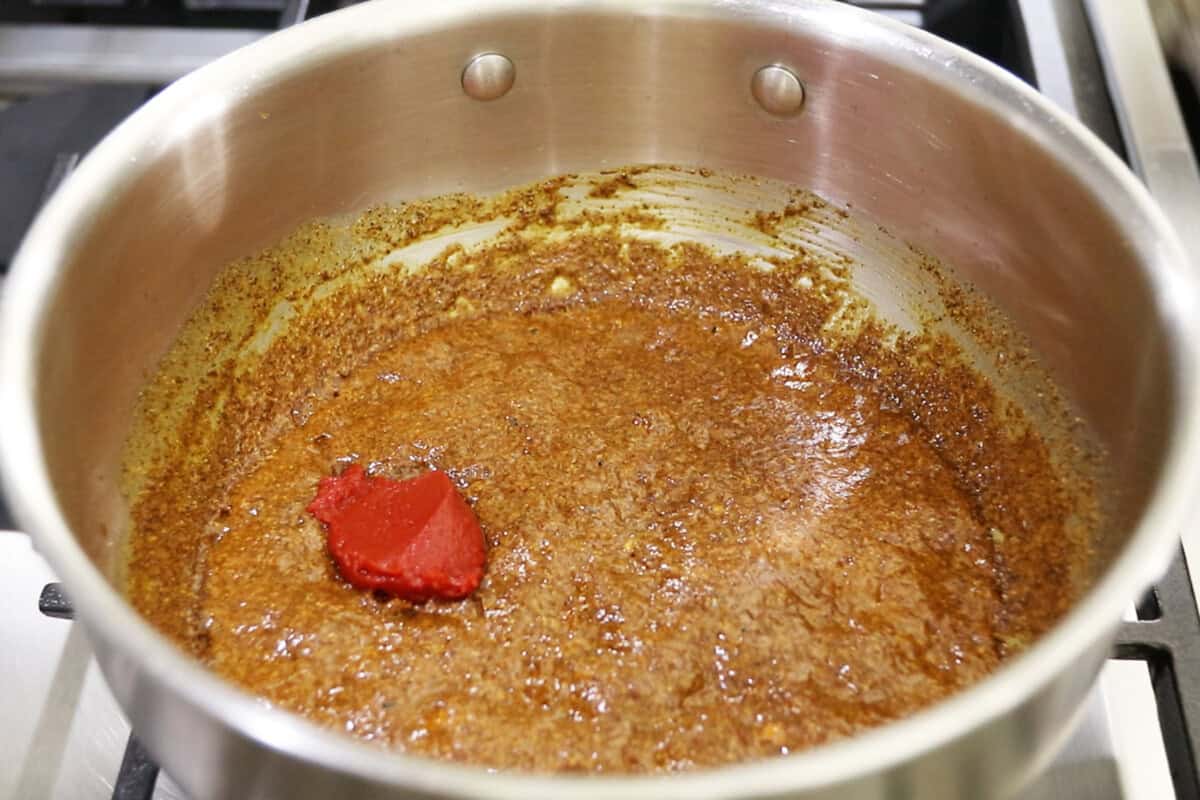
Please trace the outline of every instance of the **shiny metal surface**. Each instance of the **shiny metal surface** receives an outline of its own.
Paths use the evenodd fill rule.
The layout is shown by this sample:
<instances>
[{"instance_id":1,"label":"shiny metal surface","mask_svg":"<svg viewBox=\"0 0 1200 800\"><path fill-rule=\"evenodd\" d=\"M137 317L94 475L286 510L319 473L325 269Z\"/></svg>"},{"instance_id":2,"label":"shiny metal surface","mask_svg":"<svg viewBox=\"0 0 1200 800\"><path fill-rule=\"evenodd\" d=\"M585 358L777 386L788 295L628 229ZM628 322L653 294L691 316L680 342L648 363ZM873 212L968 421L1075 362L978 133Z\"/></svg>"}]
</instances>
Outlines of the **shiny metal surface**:
<instances>
[{"instance_id":1,"label":"shiny metal surface","mask_svg":"<svg viewBox=\"0 0 1200 800\"><path fill-rule=\"evenodd\" d=\"M74 596L109 684L143 740L192 797L635 797L978 798L1011 795L1052 753L1097 674L1123 609L1166 563L1197 480L1197 357L1200 328L1196 281L1172 232L1135 178L1086 130L1020 82L968 53L901 24L820 0L518 3L513 0L456 0L418 9L400 0L382 0L330 15L273 36L183 79L150 102L87 157L38 218L15 262L0 321L0 410L14 431L0 442L4 481L18 516ZM945 260L1006 312L1109 450L1111 514L1097 541L1103 576L1062 625L987 681L920 714L845 742L771 761L665 779L501 775L385 754L264 706L209 674L141 622L111 586L112 547L123 531L125 510L116 490L117 458L137 390L221 265L272 242L305 219L351 211L374 202L458 190L489 191L551 174L637 162L677 162L788 180L806 186ZM804 113L783 120L763 114L747 89L756 68L785 62L804 78L808 93ZM461 65L489 50L510 56L522 75L502 103L477 103L461 91ZM861 265L881 288L913 279L878 252Z\"/></svg>"},{"instance_id":2,"label":"shiny metal surface","mask_svg":"<svg viewBox=\"0 0 1200 800\"><path fill-rule=\"evenodd\" d=\"M1200 230L1195 223L1200 213L1200 172L1178 104L1148 6L1143 3L1115 3L1108 0L1084 0L1100 53L1103 67L1116 99L1115 107L1131 165L1142 178L1174 226L1187 253L1200 253Z\"/></svg>"},{"instance_id":3,"label":"shiny metal surface","mask_svg":"<svg viewBox=\"0 0 1200 800\"><path fill-rule=\"evenodd\" d=\"M222 55L261 38L267 31L247 28L214 29L203 27L127 27L73 22L69 24L0 25L0 108L4 103L4 95L36 94L82 83L165 83L176 79ZM922 25L926 0L846 0L913 25ZM306 19L310 0L287 0L280 14L278 28L284 28Z\"/></svg>"},{"instance_id":4,"label":"shiny metal surface","mask_svg":"<svg viewBox=\"0 0 1200 800\"><path fill-rule=\"evenodd\" d=\"M1191 260L1191 268L1200 274L1200 174L1187 130L1179 108L1148 5L1141 3L1115 3L1104 0L1085 0L1085 5L1096 39L1106 76L1114 91L1117 115L1130 164L1142 178L1172 224ZM1184 532L1183 545L1195 595L1200 598L1200 531Z\"/></svg>"},{"instance_id":5,"label":"shiny metal surface","mask_svg":"<svg viewBox=\"0 0 1200 800\"><path fill-rule=\"evenodd\" d=\"M752 77L750 89L753 97L765 111L779 117L785 117L799 112L804 103L805 93L803 85L794 72L782 65L768 65L757 70Z\"/></svg>"},{"instance_id":6,"label":"shiny metal surface","mask_svg":"<svg viewBox=\"0 0 1200 800\"><path fill-rule=\"evenodd\" d=\"M474 99L482 101L489 101L497 99L508 93L516 80L516 70L511 60L499 53L486 53L473 58L465 67L462 74L462 86L465 93Z\"/></svg>"},{"instance_id":7,"label":"shiny metal surface","mask_svg":"<svg viewBox=\"0 0 1200 800\"><path fill-rule=\"evenodd\" d=\"M1025 47L1033 79L1040 92L1083 123L1096 135L1118 153L1122 152L1122 144L1115 122L1108 89L1103 77L1092 34L1083 5L1077 0L1013 0L1024 36L1020 38Z\"/></svg>"},{"instance_id":8,"label":"shiny metal surface","mask_svg":"<svg viewBox=\"0 0 1200 800\"><path fill-rule=\"evenodd\" d=\"M223 29L184 29L110 26L82 27L67 25L0 25L0 89L42 87L85 82L168 83L236 49L262 38L262 31Z\"/></svg>"}]
</instances>

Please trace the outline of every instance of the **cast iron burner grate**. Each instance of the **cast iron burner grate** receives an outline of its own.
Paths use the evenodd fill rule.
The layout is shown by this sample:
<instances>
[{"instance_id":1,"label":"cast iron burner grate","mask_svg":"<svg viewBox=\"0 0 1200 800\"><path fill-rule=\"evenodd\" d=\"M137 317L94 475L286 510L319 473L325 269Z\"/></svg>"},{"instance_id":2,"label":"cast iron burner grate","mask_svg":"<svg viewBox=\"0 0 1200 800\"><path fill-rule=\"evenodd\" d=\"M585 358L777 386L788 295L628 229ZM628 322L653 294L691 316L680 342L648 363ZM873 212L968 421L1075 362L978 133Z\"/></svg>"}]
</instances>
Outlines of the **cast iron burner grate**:
<instances>
[{"instance_id":1,"label":"cast iron burner grate","mask_svg":"<svg viewBox=\"0 0 1200 800\"><path fill-rule=\"evenodd\" d=\"M1196 756L1196 745L1200 740L1200 614L1185 558L1181 549L1164 576L1137 607L1137 620L1122 623L1114 646L1113 658L1145 661L1148 667L1154 692L1166 755L1177 800L1197 800L1200 796L1200 776Z\"/></svg>"},{"instance_id":2,"label":"cast iron burner grate","mask_svg":"<svg viewBox=\"0 0 1200 800\"><path fill-rule=\"evenodd\" d=\"M1153 685L1167 759L1177 800L1200 800L1200 772L1197 767L1195 743L1200 740L1200 615L1184 557L1180 550L1161 581L1149 592L1138 606L1138 620L1121 623L1114 649L1113 658L1144 661L1148 667ZM130 734L114 786L112 800L151 800L159 772L158 766L135 735ZM72 618L75 611L58 582L45 585L39 600L39 610L51 618Z\"/></svg>"}]
</instances>

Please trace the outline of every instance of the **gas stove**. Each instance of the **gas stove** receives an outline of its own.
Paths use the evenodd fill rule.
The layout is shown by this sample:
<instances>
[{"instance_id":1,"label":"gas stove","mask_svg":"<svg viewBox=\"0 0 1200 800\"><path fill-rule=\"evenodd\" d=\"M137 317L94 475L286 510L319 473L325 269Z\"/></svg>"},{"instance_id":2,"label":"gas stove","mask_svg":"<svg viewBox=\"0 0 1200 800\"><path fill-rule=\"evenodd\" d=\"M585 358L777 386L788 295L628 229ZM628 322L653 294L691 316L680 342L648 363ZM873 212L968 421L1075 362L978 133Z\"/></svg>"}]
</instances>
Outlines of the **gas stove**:
<instances>
[{"instance_id":1,"label":"gas stove","mask_svg":"<svg viewBox=\"0 0 1200 800\"><path fill-rule=\"evenodd\" d=\"M167 83L214 58L276 30L347 4L344 0L5 0L0 6L0 187L0 274L38 207L98 139ZM1193 76L1200 74L1200 29L1183 27L1198 16L1193 0L856 0L859 4L946 37L1016 73L1084 122L1139 173L1177 226L1190 252L1200 252L1200 183L1194 155L1200 112ZM70 623L72 608L43 561L0 506L0 680L7 698L0 712L0 798L185 799L184 794L144 751L103 681L81 628ZM1200 524L1183 533L1179 555L1155 589L1128 612L1109 661L1076 722L1072 736L1017 800L1200 800L1196 749L1200 741L1200 591Z\"/></svg>"}]
</instances>

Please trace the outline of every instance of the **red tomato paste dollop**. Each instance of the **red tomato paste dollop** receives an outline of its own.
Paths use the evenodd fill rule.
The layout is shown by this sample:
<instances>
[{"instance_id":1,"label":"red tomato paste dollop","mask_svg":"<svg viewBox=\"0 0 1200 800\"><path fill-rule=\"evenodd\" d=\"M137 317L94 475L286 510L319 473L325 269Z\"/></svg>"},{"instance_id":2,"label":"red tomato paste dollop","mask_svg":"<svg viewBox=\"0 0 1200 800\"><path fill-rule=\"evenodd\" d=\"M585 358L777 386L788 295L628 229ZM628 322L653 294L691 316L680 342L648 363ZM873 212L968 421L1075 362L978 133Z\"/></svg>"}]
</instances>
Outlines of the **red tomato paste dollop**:
<instances>
[{"instance_id":1,"label":"red tomato paste dollop","mask_svg":"<svg viewBox=\"0 0 1200 800\"><path fill-rule=\"evenodd\" d=\"M357 588L382 590L415 603L434 599L460 599L472 593L482 581L486 558L485 543L477 518L444 472L434 470L407 481L368 476L360 465L350 465L341 475L322 478L308 511L327 526L329 550L344 578Z\"/></svg>"}]
</instances>

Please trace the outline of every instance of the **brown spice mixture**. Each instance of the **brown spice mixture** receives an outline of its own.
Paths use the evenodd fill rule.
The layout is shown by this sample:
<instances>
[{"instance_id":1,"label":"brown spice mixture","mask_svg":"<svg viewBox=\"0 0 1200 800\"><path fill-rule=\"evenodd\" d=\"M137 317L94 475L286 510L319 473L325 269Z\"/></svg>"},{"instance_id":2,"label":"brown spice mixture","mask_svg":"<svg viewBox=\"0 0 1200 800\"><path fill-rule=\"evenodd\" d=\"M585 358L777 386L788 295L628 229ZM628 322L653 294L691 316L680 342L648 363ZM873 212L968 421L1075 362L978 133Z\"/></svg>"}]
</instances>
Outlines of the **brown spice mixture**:
<instances>
[{"instance_id":1,"label":"brown spice mixture","mask_svg":"<svg viewBox=\"0 0 1200 800\"><path fill-rule=\"evenodd\" d=\"M630 772L679 770L780 754L826 742L910 713L985 676L1009 653L1053 625L1077 595L1087 547L1074 526L1085 491L1057 474L1045 443L970 369L944 335L902 335L866 315L838 334L827 323L845 305L836 270L798 258L764 272L692 244L666 248L583 225L561 241L514 235L471 255L452 249L412 276L361 267L414 236L412 213L380 208L347 229L315 225L253 263L275 265L275 280L254 313L266 325L298 253L331 253L365 273L297 315L251 366L226 362L199 381L197 398L171 426L172 450L193 455L143 465L131 455L137 486L127 588L137 608L227 678L281 706L353 735L404 751L504 768ZM319 525L304 511L320 477L352 461L401 479L433 466L448 471L473 505L486 533L490 560L482 587L466 601L418 606L355 590L336 575ZM183 339L144 401L145 418L180 401L173 370L197 347L230 353L212 325L202 345ZM535 197L514 195L520 226L564 224ZM216 290L207 312L219 317L222 294L255 272L242 264Z\"/></svg>"}]
</instances>

